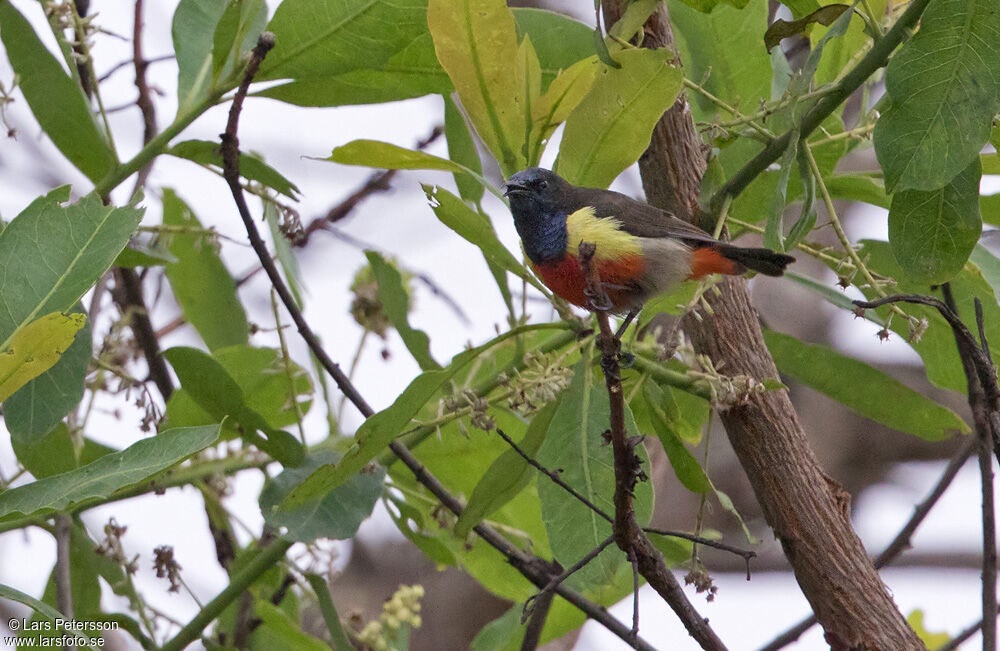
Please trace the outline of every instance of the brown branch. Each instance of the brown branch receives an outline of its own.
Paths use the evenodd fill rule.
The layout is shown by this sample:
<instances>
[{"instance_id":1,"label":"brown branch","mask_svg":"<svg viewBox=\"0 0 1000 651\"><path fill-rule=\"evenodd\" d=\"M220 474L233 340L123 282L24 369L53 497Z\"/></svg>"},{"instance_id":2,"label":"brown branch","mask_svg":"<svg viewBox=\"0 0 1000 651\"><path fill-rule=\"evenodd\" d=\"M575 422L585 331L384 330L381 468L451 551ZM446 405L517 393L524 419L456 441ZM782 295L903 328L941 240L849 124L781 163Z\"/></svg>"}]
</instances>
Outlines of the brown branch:
<instances>
[{"instance_id":1,"label":"brown branch","mask_svg":"<svg viewBox=\"0 0 1000 651\"><path fill-rule=\"evenodd\" d=\"M116 285L113 295L123 316L130 316L130 326L148 367L149 377L157 387L164 401L170 400L174 386L165 362L161 356L159 344L155 331L150 320L142 290L142 283L134 269L118 267L114 269Z\"/></svg>"},{"instance_id":2,"label":"brown branch","mask_svg":"<svg viewBox=\"0 0 1000 651\"><path fill-rule=\"evenodd\" d=\"M853 529L849 514L849 495L823 472L809 444L786 390L753 394L746 403L720 413L732 446L748 478L767 521L781 543L803 592L825 630L828 644L837 649L920 649L924 647L898 610ZM757 315L751 305L744 280L730 277L718 285L719 292L705 295L713 313L684 319L683 326L695 349L732 373L760 379L778 377L777 369L763 339ZM649 147L638 162L648 202L665 209L681 205L696 213L701 178L706 165L701 143L685 98L682 94L654 128ZM665 8L661 5L644 27L643 47L673 49L673 37ZM606 24L613 24L625 10L621 0L604 1ZM725 192L734 197L741 186L730 182ZM766 164L743 175L750 178L766 168Z\"/></svg>"},{"instance_id":3,"label":"brown branch","mask_svg":"<svg viewBox=\"0 0 1000 651\"><path fill-rule=\"evenodd\" d=\"M952 482L965 462L979 443L975 438L970 437L952 457L941 476L927 497L915 507L912 515L890 543L873 562L877 570L890 565L909 547L913 535ZM815 615L804 619L761 648L760 651L776 651L794 642L817 622Z\"/></svg>"},{"instance_id":4,"label":"brown branch","mask_svg":"<svg viewBox=\"0 0 1000 651\"><path fill-rule=\"evenodd\" d=\"M158 130L155 111L146 77L148 63L143 56L142 49L142 38L143 22L142 18L143 6L143 0L136 0L134 9L133 30L133 63L135 70L135 85L138 91L138 96L135 102L142 114L144 127L143 136L144 144L149 143L156 135ZM156 158L153 158L138 171L136 180L135 189L143 188Z\"/></svg>"},{"instance_id":5,"label":"brown branch","mask_svg":"<svg viewBox=\"0 0 1000 651\"><path fill-rule=\"evenodd\" d=\"M339 366L330 359L306 321L276 268L250 214L239 180L239 167L237 130L240 112L250 84L265 55L274 45L274 35L264 31L253 51L243 79L234 97L221 147L224 176L232 192L238 211L247 231L250 242L275 289L306 343L341 391L367 419L376 413ZM488 544L501 553L515 569L538 587L542 587L550 581L554 571L551 563L521 550L489 526L480 522L473 530ZM556 593L638 651L654 651L653 647L641 639L633 638L627 628L600 606L564 586L557 586ZM393 454L411 470L419 483L429 490L442 504L456 515L462 514L463 506L413 455L399 440L388 445Z\"/></svg>"},{"instance_id":6,"label":"brown branch","mask_svg":"<svg viewBox=\"0 0 1000 651\"><path fill-rule=\"evenodd\" d=\"M667 567L662 556L645 535L636 520L633 502L634 487L643 475L635 449L642 441L641 437L628 438L624 418L624 394L621 381L619 360L620 342L611 327L607 310L610 305L596 268L591 262L596 250L594 243L580 242L578 256L587 280L587 290L600 330L599 344L602 354L601 364L609 396L610 410L610 437L613 453L615 478L613 536L615 543L637 567L638 571L674 611L691 636L706 650L719 650L727 648L704 619L691 604L677 580Z\"/></svg>"}]
</instances>

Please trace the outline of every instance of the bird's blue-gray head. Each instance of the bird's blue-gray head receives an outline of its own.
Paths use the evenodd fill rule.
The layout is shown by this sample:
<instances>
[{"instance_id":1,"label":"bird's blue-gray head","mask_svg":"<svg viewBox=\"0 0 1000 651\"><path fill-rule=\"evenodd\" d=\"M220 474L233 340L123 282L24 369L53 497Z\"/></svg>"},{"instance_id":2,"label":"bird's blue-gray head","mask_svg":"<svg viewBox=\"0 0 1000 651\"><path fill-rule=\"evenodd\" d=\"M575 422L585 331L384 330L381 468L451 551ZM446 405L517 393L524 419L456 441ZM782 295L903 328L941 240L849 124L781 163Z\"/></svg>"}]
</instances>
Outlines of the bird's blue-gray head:
<instances>
[{"instance_id":1,"label":"bird's blue-gray head","mask_svg":"<svg viewBox=\"0 0 1000 651\"><path fill-rule=\"evenodd\" d=\"M536 263L561 259L565 252L566 241L567 193L572 187L568 182L549 170L533 167L517 172L509 177L505 186L504 196L508 197L515 224L529 258Z\"/></svg>"}]
</instances>

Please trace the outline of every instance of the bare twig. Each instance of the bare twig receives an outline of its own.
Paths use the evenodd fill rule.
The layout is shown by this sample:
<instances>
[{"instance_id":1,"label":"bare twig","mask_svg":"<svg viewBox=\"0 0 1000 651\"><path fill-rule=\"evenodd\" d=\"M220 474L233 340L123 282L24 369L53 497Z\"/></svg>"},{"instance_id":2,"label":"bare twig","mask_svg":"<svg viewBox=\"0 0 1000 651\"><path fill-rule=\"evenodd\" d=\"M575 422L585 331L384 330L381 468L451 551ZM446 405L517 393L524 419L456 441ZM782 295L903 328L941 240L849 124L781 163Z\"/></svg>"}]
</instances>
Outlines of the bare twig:
<instances>
[{"instance_id":1,"label":"bare twig","mask_svg":"<svg viewBox=\"0 0 1000 651\"><path fill-rule=\"evenodd\" d=\"M582 559L566 570L554 577L537 593L525 601L522 611L522 623L528 620L547 598L551 598L551 593L568 578L591 562L605 549L614 542L614 537L610 536L585 555Z\"/></svg>"},{"instance_id":2,"label":"bare twig","mask_svg":"<svg viewBox=\"0 0 1000 651\"><path fill-rule=\"evenodd\" d=\"M374 415L374 411L339 366L331 360L304 318L274 264L250 214L239 180L237 128L240 112L250 84L266 53L274 46L274 35L266 32L261 35L248 63L244 77L233 99L226 130L222 137L222 153L225 176L251 243L274 288L310 349L344 394L366 418ZM506 557L509 563L536 586L542 587L550 581L553 573L549 562L521 550L488 525L480 523L473 529L482 539ZM635 649L643 651L653 651L653 647L644 641L632 638L628 629L613 617L603 608L560 584L555 590L559 595ZM448 509L458 516L463 510L461 503L426 469L399 440L389 444L390 450L413 472L418 482L426 488Z\"/></svg>"},{"instance_id":3,"label":"bare twig","mask_svg":"<svg viewBox=\"0 0 1000 651\"><path fill-rule=\"evenodd\" d=\"M617 546L636 562L639 572L675 612L691 636L706 650L726 648L705 619L699 615L687 598L677 580L666 566L661 555L644 534L636 521L633 503L633 490L642 473L634 447L641 444L641 437L628 439L624 421L624 399L618 358L620 344L611 327L607 311L610 305L595 265L590 264L597 249L593 243L581 242L579 246L579 258L586 277L588 290L600 330L601 365L605 376L610 405L610 427L615 479L613 536Z\"/></svg>"},{"instance_id":4,"label":"bare twig","mask_svg":"<svg viewBox=\"0 0 1000 651\"><path fill-rule=\"evenodd\" d=\"M933 651L953 651L970 638L983 627L983 619L971 625L962 631L944 645L938 647ZM1000 615L1000 609L996 612ZM995 623L995 617L993 619Z\"/></svg>"},{"instance_id":5,"label":"bare twig","mask_svg":"<svg viewBox=\"0 0 1000 651\"><path fill-rule=\"evenodd\" d=\"M146 77L146 70L149 64L142 54L143 0L136 0L134 9L133 30L133 62L135 70L135 85L138 91L136 103L142 114L144 127L143 136L143 143L148 144L156 135L158 130L155 111ZM155 160L155 157L138 170L134 192L144 186L149 173Z\"/></svg>"}]
</instances>

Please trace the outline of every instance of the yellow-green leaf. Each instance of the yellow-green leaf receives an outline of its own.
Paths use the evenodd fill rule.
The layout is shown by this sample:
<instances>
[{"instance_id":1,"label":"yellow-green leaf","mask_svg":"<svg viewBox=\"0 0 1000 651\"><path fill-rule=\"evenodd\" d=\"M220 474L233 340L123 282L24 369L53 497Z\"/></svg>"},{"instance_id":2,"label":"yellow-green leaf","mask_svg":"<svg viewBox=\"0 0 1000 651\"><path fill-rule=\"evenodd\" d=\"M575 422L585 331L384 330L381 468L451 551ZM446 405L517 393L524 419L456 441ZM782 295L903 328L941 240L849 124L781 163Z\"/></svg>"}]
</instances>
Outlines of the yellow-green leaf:
<instances>
[{"instance_id":1,"label":"yellow-green leaf","mask_svg":"<svg viewBox=\"0 0 1000 651\"><path fill-rule=\"evenodd\" d=\"M86 321L86 315L79 313L65 315L55 312L39 318L20 329L15 333L6 349L0 352L0 401L5 400L26 383L52 367L73 342L77 331L81 329Z\"/></svg>"},{"instance_id":2,"label":"yellow-green leaf","mask_svg":"<svg viewBox=\"0 0 1000 651\"><path fill-rule=\"evenodd\" d=\"M518 44L514 17L503 0L429 0L427 18L438 59L452 81L465 109L483 140L496 157L504 174L508 175L526 166L524 151L525 124L523 67L511 64L518 60Z\"/></svg>"},{"instance_id":3,"label":"yellow-green leaf","mask_svg":"<svg viewBox=\"0 0 1000 651\"><path fill-rule=\"evenodd\" d=\"M623 170L636 161L649 144L653 128L661 116L673 103L681 90L683 77L679 69L672 67L673 54L668 50L634 49L615 54L621 67L617 69L602 65L590 91L568 117L556 165L557 171L572 183L592 187L607 187Z\"/></svg>"}]
</instances>

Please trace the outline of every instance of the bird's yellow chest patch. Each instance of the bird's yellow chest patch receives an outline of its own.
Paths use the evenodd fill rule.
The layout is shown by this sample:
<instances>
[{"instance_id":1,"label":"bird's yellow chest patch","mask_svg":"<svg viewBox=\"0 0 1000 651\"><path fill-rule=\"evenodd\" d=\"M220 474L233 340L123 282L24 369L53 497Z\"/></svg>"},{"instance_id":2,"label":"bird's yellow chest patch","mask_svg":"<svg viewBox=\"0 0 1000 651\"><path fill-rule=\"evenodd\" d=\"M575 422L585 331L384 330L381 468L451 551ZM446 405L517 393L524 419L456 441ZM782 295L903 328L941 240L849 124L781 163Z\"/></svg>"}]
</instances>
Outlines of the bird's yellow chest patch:
<instances>
[{"instance_id":1,"label":"bird's yellow chest patch","mask_svg":"<svg viewBox=\"0 0 1000 651\"><path fill-rule=\"evenodd\" d=\"M621 222L613 217L597 218L594 209L588 206L574 212L567 217L567 252L576 256L580 242L588 242L596 245L595 260L617 260L642 254L642 247L639 239L621 229Z\"/></svg>"}]
</instances>

